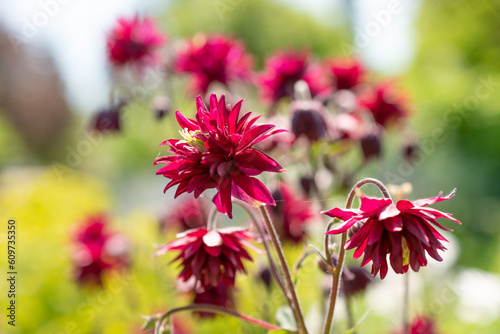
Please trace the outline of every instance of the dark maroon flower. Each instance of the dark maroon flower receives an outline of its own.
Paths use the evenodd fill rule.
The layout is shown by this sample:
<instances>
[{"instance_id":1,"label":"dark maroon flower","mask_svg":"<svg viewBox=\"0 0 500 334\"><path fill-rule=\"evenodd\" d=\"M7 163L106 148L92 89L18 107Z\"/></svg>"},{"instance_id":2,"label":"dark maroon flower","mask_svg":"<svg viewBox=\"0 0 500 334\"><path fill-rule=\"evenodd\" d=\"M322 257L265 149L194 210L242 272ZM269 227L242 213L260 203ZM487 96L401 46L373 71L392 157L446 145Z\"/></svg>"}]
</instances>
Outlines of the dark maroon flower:
<instances>
[{"instance_id":1,"label":"dark maroon flower","mask_svg":"<svg viewBox=\"0 0 500 334\"><path fill-rule=\"evenodd\" d=\"M263 97L272 103L274 103L285 97L289 97L290 99L294 99L294 86L297 81L302 80L308 84L310 92L313 97L326 89L322 79L322 70L316 65L309 64L309 53L305 51L299 51L288 50L290 51L278 52L266 60L265 72L260 76L259 81Z\"/></svg>"},{"instance_id":2,"label":"dark maroon flower","mask_svg":"<svg viewBox=\"0 0 500 334\"><path fill-rule=\"evenodd\" d=\"M102 285L102 276L106 271L123 267L127 265L128 261L128 248L126 239L123 236L106 232L106 219L102 216L95 216L89 218L76 234L74 256L76 271L76 280L80 283L84 283Z\"/></svg>"},{"instance_id":3,"label":"dark maroon flower","mask_svg":"<svg viewBox=\"0 0 500 334\"><path fill-rule=\"evenodd\" d=\"M177 54L176 71L183 73L191 73L193 77L192 86L193 91L204 95L207 91L209 86L212 82L218 82L228 86L236 80L248 81L251 77L251 69L253 64L253 60L251 55L247 53L242 42L223 35L215 35L209 36L202 34L197 34L192 40L187 42L184 49Z\"/></svg>"},{"instance_id":4,"label":"dark maroon flower","mask_svg":"<svg viewBox=\"0 0 500 334\"><path fill-rule=\"evenodd\" d=\"M194 291L195 295L193 302L196 304L208 304L223 307L227 309L235 309L235 304L233 291L234 287L227 285L222 282L220 282L216 287L210 286L206 288L199 288ZM198 315L203 318L210 318L215 316L215 313L205 312L197 312Z\"/></svg>"},{"instance_id":5,"label":"dark maroon flower","mask_svg":"<svg viewBox=\"0 0 500 334\"><path fill-rule=\"evenodd\" d=\"M107 38L107 48L109 61L116 66L123 66L127 64L142 64L153 63L155 60L154 51L164 43L164 37L156 29L151 19L147 18L141 19L137 15L130 19L126 18L119 18Z\"/></svg>"},{"instance_id":6,"label":"dark maroon flower","mask_svg":"<svg viewBox=\"0 0 500 334\"><path fill-rule=\"evenodd\" d=\"M350 267L346 270L344 270L341 283L341 290L344 294L348 298L354 295L365 291L369 284L373 283L373 280L368 271L363 268L355 267Z\"/></svg>"},{"instance_id":7,"label":"dark maroon flower","mask_svg":"<svg viewBox=\"0 0 500 334\"><path fill-rule=\"evenodd\" d=\"M409 334L438 334L438 331L436 327L435 322L434 320L426 316L420 315L422 316L417 316L412 322L410 325ZM394 332L394 334L401 334L405 331L401 330L399 330Z\"/></svg>"},{"instance_id":8,"label":"dark maroon flower","mask_svg":"<svg viewBox=\"0 0 500 334\"><path fill-rule=\"evenodd\" d=\"M360 104L371 112L375 121L379 124L385 127L392 123L396 123L407 116L409 112L406 103L406 99L400 95L396 95L397 93L391 83L387 82L380 84L372 91L367 93L360 97Z\"/></svg>"},{"instance_id":9,"label":"dark maroon flower","mask_svg":"<svg viewBox=\"0 0 500 334\"><path fill-rule=\"evenodd\" d=\"M185 231L207 225L208 213L208 209L202 200L196 199L191 194L180 199L169 205L169 210L160 220L161 228L167 230L172 227L181 231Z\"/></svg>"},{"instance_id":10,"label":"dark maroon flower","mask_svg":"<svg viewBox=\"0 0 500 334\"><path fill-rule=\"evenodd\" d=\"M247 113L239 119L240 108L243 101L238 102L232 109L227 106L223 95L218 102L215 95L211 95L209 111L204 105L201 96L197 98L196 103L197 109L196 120L185 118L178 110L176 114L178 122L183 130L180 131L185 140L173 139L165 141L161 145L168 145L173 155L156 158L155 164L167 164L156 172L172 180L165 186L165 191L171 187L178 185L175 197L185 192L192 193L197 199L206 189L216 188L217 192L213 199L220 213L226 213L232 219L232 207L231 196L253 205L267 204L275 205L274 200L265 185L255 177L265 171L272 172L284 172L285 170L273 159L252 146L273 135L284 130L273 130L275 126L270 124L254 125L258 117L250 118L251 112Z\"/></svg>"},{"instance_id":11,"label":"dark maroon flower","mask_svg":"<svg viewBox=\"0 0 500 334\"><path fill-rule=\"evenodd\" d=\"M441 193L436 197L412 201L406 200L400 200L394 205L391 199L386 199L366 197L360 192L361 205L359 209L353 209L345 210L337 208L324 212L328 216L345 220L342 225L326 233L329 234L339 234L347 231L356 223L361 222L362 226L348 241L345 246L346 250L356 248L353 258L358 258L364 253L362 267L372 260L372 273L375 277L379 270L382 280L386 275L388 270L387 259L387 254L390 254L390 263L394 271L401 274L407 272L410 265L414 271L418 271L420 267L427 265L426 253L438 261L443 261L437 250L447 250L440 241L447 241L432 225L448 231L453 231L441 225L436 220L441 217L462 224L450 215L426 206L449 199L454 195L455 190L443 198Z\"/></svg>"},{"instance_id":12,"label":"dark maroon flower","mask_svg":"<svg viewBox=\"0 0 500 334\"><path fill-rule=\"evenodd\" d=\"M291 129L296 139L303 135L311 142L315 142L327 135L327 125L324 116L325 108L321 102L312 100L309 101L298 100L291 102L290 108L292 112L292 124Z\"/></svg>"},{"instance_id":13,"label":"dark maroon flower","mask_svg":"<svg viewBox=\"0 0 500 334\"><path fill-rule=\"evenodd\" d=\"M221 282L229 286L233 286L237 272L245 272L242 259L253 260L247 251L244 246L253 247L249 241L254 236L248 232L248 229L238 228L225 228L208 231L204 226L197 229L191 230L178 235L177 239L161 247L155 255L160 255L164 254L168 251L179 251L180 253L173 261L180 260L182 269L179 278L186 281L193 275L201 288L217 287Z\"/></svg>"},{"instance_id":14,"label":"dark maroon flower","mask_svg":"<svg viewBox=\"0 0 500 334\"><path fill-rule=\"evenodd\" d=\"M310 201L306 198L294 193L289 185L285 182L281 182L279 188L272 194L276 201L276 206L272 208L271 212L273 217L273 220L283 242L301 243L307 236L306 225L311 222L315 216Z\"/></svg>"},{"instance_id":15,"label":"dark maroon flower","mask_svg":"<svg viewBox=\"0 0 500 334\"><path fill-rule=\"evenodd\" d=\"M351 89L362 82L363 76L365 72L364 68L360 62L354 58L339 58L328 61L326 66L329 71L331 75L331 85L337 90L347 89Z\"/></svg>"},{"instance_id":16,"label":"dark maroon flower","mask_svg":"<svg viewBox=\"0 0 500 334\"><path fill-rule=\"evenodd\" d=\"M118 108L112 108L108 110L106 109L98 111L94 116L92 122L91 129L98 132L103 133L119 132L121 129L120 112Z\"/></svg>"},{"instance_id":17,"label":"dark maroon flower","mask_svg":"<svg viewBox=\"0 0 500 334\"><path fill-rule=\"evenodd\" d=\"M364 161L366 162L372 159L377 159L381 157L382 152L382 148L380 135L377 130L376 131L366 134L360 139L360 143L363 155Z\"/></svg>"}]
</instances>

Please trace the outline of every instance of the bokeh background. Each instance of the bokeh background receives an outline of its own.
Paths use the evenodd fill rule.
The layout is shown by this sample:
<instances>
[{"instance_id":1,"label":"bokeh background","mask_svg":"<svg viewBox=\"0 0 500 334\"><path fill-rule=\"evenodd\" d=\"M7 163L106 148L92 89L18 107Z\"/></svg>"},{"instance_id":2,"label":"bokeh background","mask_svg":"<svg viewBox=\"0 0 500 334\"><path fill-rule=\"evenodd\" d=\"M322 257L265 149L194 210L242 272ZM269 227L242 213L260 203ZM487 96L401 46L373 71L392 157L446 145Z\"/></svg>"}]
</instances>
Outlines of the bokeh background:
<instances>
[{"instance_id":1,"label":"bokeh background","mask_svg":"<svg viewBox=\"0 0 500 334\"><path fill-rule=\"evenodd\" d=\"M409 126L421 145L419 158L411 165L400 159L399 142L388 140L383 163L367 167L360 175L376 177L387 183L413 183L412 198L428 197L457 188L456 198L438 207L452 214L464 223L454 232L449 256L442 265L430 266L411 278L416 288L412 298L412 311L433 313L442 333L498 333L500 329L500 141L500 2L484 0L473 1L367 1L188 0L152 1L26 1L0 3L0 198L1 236L0 333L140 333L141 320L139 316L158 312L187 302L174 292L175 268L164 259L153 258L153 244L171 240L173 235L158 233L157 217L167 209L171 196L163 194L164 180L156 176L153 161L160 151L157 145L177 132L172 116L156 121L150 106L151 98L156 94L155 73L147 77L149 90L128 108L122 133L92 138L87 130L92 113L107 104L111 81L105 53L105 35L119 15L151 14L173 42L201 31L228 33L243 39L261 70L264 58L276 50L289 47L308 48L319 57L357 54L378 77L396 76L411 98L412 116ZM76 227L88 214L107 212L113 229L127 236L132 250L131 269L120 275L108 277L103 289L81 289L73 280L71 246ZM390 333L399 322L398 276L378 284L367 296L355 301L358 318L368 309L373 309L359 329L359 333ZM7 286L5 282L7 219L14 216L18 229L18 314L16 328L7 327L5 312ZM249 275L239 283L238 309L257 316L279 306L281 297L270 294ZM303 269L308 278L298 284L311 318L321 305L317 300L321 277L312 261ZM252 333L260 330L229 318L201 321L193 333ZM192 110L195 101L183 90L184 79L173 80L173 110ZM383 22L378 13L396 3L400 10ZM33 25L41 10L52 13L45 24ZM263 114L258 98L249 99L250 109ZM190 327L197 321L184 313L178 317ZM296 258L302 249L289 249L291 259ZM330 204L342 205L342 200Z\"/></svg>"}]
</instances>

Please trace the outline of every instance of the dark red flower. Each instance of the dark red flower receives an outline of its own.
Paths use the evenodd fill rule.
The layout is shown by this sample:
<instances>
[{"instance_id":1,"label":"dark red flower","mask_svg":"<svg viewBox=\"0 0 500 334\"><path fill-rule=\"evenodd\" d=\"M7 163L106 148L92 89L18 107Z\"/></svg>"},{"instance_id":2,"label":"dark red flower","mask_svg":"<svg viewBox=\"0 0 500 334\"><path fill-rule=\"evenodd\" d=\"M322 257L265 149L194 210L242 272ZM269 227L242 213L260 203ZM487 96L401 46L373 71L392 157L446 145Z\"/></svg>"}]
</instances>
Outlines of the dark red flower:
<instances>
[{"instance_id":1,"label":"dark red flower","mask_svg":"<svg viewBox=\"0 0 500 334\"><path fill-rule=\"evenodd\" d=\"M292 123L291 127L296 139L303 135L311 142L315 142L327 135L327 126L324 115L325 113L325 108L321 102L313 100L308 101L296 100L291 103L290 108L292 112Z\"/></svg>"},{"instance_id":2,"label":"dark red flower","mask_svg":"<svg viewBox=\"0 0 500 334\"><path fill-rule=\"evenodd\" d=\"M294 193L289 185L285 182L281 182L279 188L272 194L276 201L276 206L272 208L271 212L273 216L273 220L280 235L282 241L286 242L301 243L307 236L306 225L311 222L315 215L310 201L306 198Z\"/></svg>"},{"instance_id":3,"label":"dark red flower","mask_svg":"<svg viewBox=\"0 0 500 334\"><path fill-rule=\"evenodd\" d=\"M365 71L361 63L357 59L353 58L339 58L328 61L326 66L328 70L331 75L331 85L337 90L347 89L351 89L362 82L363 76Z\"/></svg>"},{"instance_id":4,"label":"dark red flower","mask_svg":"<svg viewBox=\"0 0 500 334\"><path fill-rule=\"evenodd\" d=\"M102 133L121 132L121 109L128 103L125 101L120 101L114 105L109 108L105 108L98 111L93 117L91 123L91 130Z\"/></svg>"},{"instance_id":5,"label":"dark red flower","mask_svg":"<svg viewBox=\"0 0 500 334\"><path fill-rule=\"evenodd\" d=\"M209 36L202 34L197 34L192 40L187 42L184 49L177 54L177 59L175 68L179 72L191 73L193 77L192 82L192 91L205 95L211 82L218 82L228 86L233 82L237 80L248 81L251 77L251 70L253 63L252 56L246 52L244 45L239 41L223 35L217 35Z\"/></svg>"},{"instance_id":6,"label":"dark red flower","mask_svg":"<svg viewBox=\"0 0 500 334\"><path fill-rule=\"evenodd\" d=\"M354 295L365 291L368 286L373 282L373 278L371 277L369 272L363 268L355 267L349 267L348 269L343 271L342 275L341 286L341 290L347 298L351 297Z\"/></svg>"},{"instance_id":7,"label":"dark red flower","mask_svg":"<svg viewBox=\"0 0 500 334\"><path fill-rule=\"evenodd\" d=\"M409 334L438 334L438 332L434 320L426 316L419 316L414 319L410 325ZM402 329L394 332L394 334L401 334L403 333Z\"/></svg>"},{"instance_id":8,"label":"dark red flower","mask_svg":"<svg viewBox=\"0 0 500 334\"><path fill-rule=\"evenodd\" d=\"M248 240L252 239L253 235L248 232L248 229L238 228L225 228L208 231L204 226L197 229L191 230L178 235L177 239L161 247L155 255L160 255L164 254L168 251L179 251L180 253L173 261L180 260L182 269L179 278L187 281L190 277L194 276L200 287L205 289L211 286L216 288L221 282L228 286L233 286L237 272L245 272L242 259L253 260L244 246L252 246Z\"/></svg>"},{"instance_id":9,"label":"dark red flower","mask_svg":"<svg viewBox=\"0 0 500 334\"><path fill-rule=\"evenodd\" d=\"M309 53L305 51L299 51L288 50L290 51L278 52L266 60L265 73L262 74L259 79L260 86L263 97L272 103L274 103L285 97L289 97L290 99L294 99L294 86L297 81L303 80L308 84L312 97L323 91L327 88L323 83L322 74L322 70L316 65L309 64Z\"/></svg>"},{"instance_id":10,"label":"dark red flower","mask_svg":"<svg viewBox=\"0 0 500 334\"><path fill-rule=\"evenodd\" d=\"M163 44L165 38L156 29L152 20L148 18L140 19L137 15L132 18L119 18L107 38L107 44L108 58L111 63L116 66L123 66L127 64L143 64L155 62L154 50Z\"/></svg>"},{"instance_id":11,"label":"dark red flower","mask_svg":"<svg viewBox=\"0 0 500 334\"><path fill-rule=\"evenodd\" d=\"M75 239L75 249L74 256L76 271L76 280L81 283L87 283L91 284L102 285L102 276L105 271L119 268L128 264L128 248L126 239L120 235L105 232L106 226L106 219L102 216L96 216L90 217L84 225L80 227Z\"/></svg>"},{"instance_id":12,"label":"dark red flower","mask_svg":"<svg viewBox=\"0 0 500 334\"><path fill-rule=\"evenodd\" d=\"M386 82L378 85L374 90L367 93L360 97L360 104L371 112L375 121L384 127L392 123L396 123L398 122L409 114L406 98L403 97L396 92L394 87L390 82Z\"/></svg>"},{"instance_id":13,"label":"dark red flower","mask_svg":"<svg viewBox=\"0 0 500 334\"><path fill-rule=\"evenodd\" d=\"M185 140L173 139L165 141L161 145L168 145L174 155L160 157L155 160L155 164L167 164L156 172L172 180L165 186L165 191L171 187L178 185L175 197L185 192L192 193L197 199L206 189L216 188L217 192L213 199L220 213L226 213L232 219L232 207L231 196L253 205L267 204L275 205L274 200L265 185L255 177L265 171L272 172L284 172L285 170L273 159L252 146L273 135L284 130L273 130L275 126L270 124L254 125L259 117L251 118L251 111L239 119L239 114L243 100L239 101L232 109L226 105L224 95L218 102L216 96L212 94L210 98L210 107L207 111L200 96L196 101L197 112L195 120L186 118L178 111L176 112L177 120L183 130L180 131Z\"/></svg>"},{"instance_id":14,"label":"dark red flower","mask_svg":"<svg viewBox=\"0 0 500 334\"><path fill-rule=\"evenodd\" d=\"M356 223L361 222L362 226L353 235L344 246L346 250L356 248L353 258L358 258L364 253L362 267L372 260L372 273L374 277L379 271L382 279L386 276L388 270L387 259L387 254L390 254L390 263L394 271L401 274L407 272L410 265L414 271L418 271L420 267L427 265L426 253L438 261L443 261L437 250L447 250L440 241L447 241L432 225L448 231L453 231L437 223L436 218L446 218L459 224L461 223L449 214L425 206L450 199L454 195L455 190L443 198L441 193L436 197L412 201L406 200L400 200L394 205L391 199L366 197L360 192L361 205L359 209L353 209L345 210L337 208L324 212L328 216L345 220L342 225L326 233L329 234L339 234L347 231Z\"/></svg>"},{"instance_id":15,"label":"dark red flower","mask_svg":"<svg viewBox=\"0 0 500 334\"><path fill-rule=\"evenodd\" d=\"M169 204L169 210L164 214L160 220L160 222L162 229L176 228L179 231L184 231L208 225L207 224L208 214L208 210L203 201L196 199L192 195L188 195L173 203Z\"/></svg>"},{"instance_id":16,"label":"dark red flower","mask_svg":"<svg viewBox=\"0 0 500 334\"><path fill-rule=\"evenodd\" d=\"M215 287L210 286L206 288L199 288L194 291L195 295L193 302L196 304L208 304L223 307L227 309L235 309L235 304L233 291L234 287L227 285L221 282ZM206 312L198 312L199 316L205 318L209 317L213 317L216 315L214 313Z\"/></svg>"}]
</instances>

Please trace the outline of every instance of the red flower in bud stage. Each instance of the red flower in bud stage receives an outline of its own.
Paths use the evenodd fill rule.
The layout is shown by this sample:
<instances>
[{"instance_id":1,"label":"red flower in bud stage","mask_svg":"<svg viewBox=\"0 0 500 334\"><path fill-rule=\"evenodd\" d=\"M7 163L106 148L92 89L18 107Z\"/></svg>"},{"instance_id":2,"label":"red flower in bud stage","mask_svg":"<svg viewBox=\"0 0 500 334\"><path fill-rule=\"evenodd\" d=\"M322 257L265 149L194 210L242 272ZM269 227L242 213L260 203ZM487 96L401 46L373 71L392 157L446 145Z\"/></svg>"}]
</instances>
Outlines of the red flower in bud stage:
<instances>
[{"instance_id":1,"label":"red flower in bud stage","mask_svg":"<svg viewBox=\"0 0 500 334\"><path fill-rule=\"evenodd\" d=\"M273 194L274 199L275 198L277 203L275 207L272 208L271 212L282 241L287 242L300 243L308 236L305 227L315 216L310 202L305 198L301 197L293 192L290 186L282 181L279 187Z\"/></svg>"},{"instance_id":2,"label":"red flower in bud stage","mask_svg":"<svg viewBox=\"0 0 500 334\"><path fill-rule=\"evenodd\" d=\"M380 84L372 91L360 97L360 104L371 112L375 121L384 127L392 123L396 123L409 114L406 104L406 99L401 96L397 96L392 84L388 82Z\"/></svg>"},{"instance_id":3,"label":"red flower in bud stage","mask_svg":"<svg viewBox=\"0 0 500 334\"><path fill-rule=\"evenodd\" d=\"M167 230L173 227L181 231L184 231L199 227L206 226L208 218L208 211L203 201L194 198L194 196L183 196L182 200L175 202L173 205L169 205L169 210L160 220L161 228Z\"/></svg>"},{"instance_id":4,"label":"red flower in bud stage","mask_svg":"<svg viewBox=\"0 0 500 334\"><path fill-rule=\"evenodd\" d=\"M119 268L127 265L128 261L128 248L126 239L122 236L117 234L105 233L106 222L103 216L90 217L87 222L82 226L76 236L76 241L74 257L76 269L76 280L81 283L90 283L102 285L102 276L105 271Z\"/></svg>"},{"instance_id":5,"label":"red flower in bud stage","mask_svg":"<svg viewBox=\"0 0 500 334\"><path fill-rule=\"evenodd\" d=\"M164 254L168 251L180 251L180 254L173 261L181 260L181 265L183 269L178 277L186 281L193 275L202 288L206 289L211 286L216 287L221 283L230 286L234 285L236 271L245 272L242 259L253 260L244 246L254 247L248 240L252 239L253 235L249 233L247 229L239 228L225 228L208 231L206 228L202 227L178 235L178 239L171 242L161 247L155 255L160 255Z\"/></svg>"},{"instance_id":6,"label":"red flower in bud stage","mask_svg":"<svg viewBox=\"0 0 500 334\"><path fill-rule=\"evenodd\" d=\"M362 78L365 72L365 71L361 63L354 58L347 58L343 59L335 59L328 61L326 66L331 75L331 83L333 87L337 90L347 89L351 89L362 82Z\"/></svg>"},{"instance_id":7,"label":"red flower in bud stage","mask_svg":"<svg viewBox=\"0 0 500 334\"><path fill-rule=\"evenodd\" d=\"M137 14L132 19L122 18L118 19L115 25L108 36L107 41L108 58L111 63L116 66L123 66L127 64L142 64L153 63L155 60L154 50L164 43L164 37L156 29L151 19L147 18L141 20Z\"/></svg>"},{"instance_id":8,"label":"red flower in bud stage","mask_svg":"<svg viewBox=\"0 0 500 334\"><path fill-rule=\"evenodd\" d=\"M195 296L193 302L196 304L209 304L223 307L227 309L234 309L235 305L233 293L233 286L229 286L221 282L215 287L201 288L195 290ZM200 317L206 318L209 317L213 317L216 315L214 313L206 312L199 312Z\"/></svg>"},{"instance_id":9,"label":"red flower in bud stage","mask_svg":"<svg viewBox=\"0 0 500 334\"><path fill-rule=\"evenodd\" d=\"M185 48L177 54L176 71L190 73L193 75L192 88L194 92L200 92L204 95L207 91L209 86L212 82L218 82L228 86L236 80L248 81L251 77L251 69L253 64L253 60L251 55L247 53L244 46L241 42L222 35L207 36L203 34L198 34L190 41L188 41Z\"/></svg>"},{"instance_id":10,"label":"red flower in bud stage","mask_svg":"<svg viewBox=\"0 0 500 334\"><path fill-rule=\"evenodd\" d=\"M327 88L322 82L322 71L318 66L309 64L309 53L304 51L299 52L295 51L286 51L284 52L278 52L266 60L266 72L260 76L259 81L263 97L273 103L274 103L285 97L289 97L290 99L294 99L294 86L297 81L303 80L308 84L312 97L322 92Z\"/></svg>"},{"instance_id":11,"label":"red flower in bud stage","mask_svg":"<svg viewBox=\"0 0 500 334\"><path fill-rule=\"evenodd\" d=\"M424 316L419 316L414 319L410 325L410 327L409 334L438 334L434 320L428 317ZM394 334L401 334L403 333L402 329L394 332Z\"/></svg>"},{"instance_id":12,"label":"red flower in bud stage","mask_svg":"<svg viewBox=\"0 0 500 334\"><path fill-rule=\"evenodd\" d=\"M197 198L207 189L215 187L218 191L214 197L213 201L221 213L226 213L232 219L232 208L231 195L252 205L268 204L276 205L269 191L262 182L252 176L258 175L265 171L274 172L281 172L286 171L276 161L252 146L271 136L285 130L273 130L275 126L270 124L260 125L254 125L258 117L250 119L251 112L247 113L238 120L242 101L238 102L232 109L227 106L223 95L218 102L215 95L211 95L209 111L204 105L201 97L197 97L197 107L196 120L185 118L178 110L176 116L181 127L184 140L170 139L161 144L170 146L170 152L175 155L156 158L155 164L167 164L156 172L172 180L166 185L165 192L168 188L178 185L175 197L185 192L192 193Z\"/></svg>"},{"instance_id":13,"label":"red flower in bud stage","mask_svg":"<svg viewBox=\"0 0 500 334\"><path fill-rule=\"evenodd\" d=\"M441 193L436 197L412 201L400 200L394 205L391 199L385 199L367 197L360 193L361 205L359 209L353 209L345 210L337 208L324 212L328 216L345 220L342 225L326 233L329 234L339 234L347 231L358 222L362 222L362 226L354 233L345 246L347 250L355 248L354 258L359 258L364 252L364 257L362 261L362 267L372 260L372 273L375 277L379 271L382 279L386 276L388 269L386 254L390 254L390 263L394 271L401 274L407 272L410 265L414 271L418 271L420 267L427 265L426 252L437 261L443 261L437 250L447 250L439 241L447 241L431 224L448 231L453 231L437 223L436 218L445 218L460 224L458 220L454 219L451 215L426 206L449 199L454 195L455 190L447 196L443 197Z\"/></svg>"}]
</instances>

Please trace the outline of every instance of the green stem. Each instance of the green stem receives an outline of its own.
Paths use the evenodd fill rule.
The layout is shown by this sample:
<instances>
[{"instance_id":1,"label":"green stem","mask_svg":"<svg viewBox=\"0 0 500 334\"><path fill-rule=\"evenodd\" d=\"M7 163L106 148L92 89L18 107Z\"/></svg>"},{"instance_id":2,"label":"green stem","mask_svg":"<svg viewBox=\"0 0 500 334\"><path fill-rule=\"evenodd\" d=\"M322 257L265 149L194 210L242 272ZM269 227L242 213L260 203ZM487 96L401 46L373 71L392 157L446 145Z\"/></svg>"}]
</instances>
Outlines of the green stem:
<instances>
[{"instance_id":1,"label":"green stem","mask_svg":"<svg viewBox=\"0 0 500 334\"><path fill-rule=\"evenodd\" d=\"M259 208L266 224L273 246L274 246L280 262L286 285L290 294L291 300L291 304L297 323L299 333L304 334L308 334L307 330L298 299L293 282L292 281L290 271L286 261L282 247L275 228L267 211L265 206L261 205Z\"/></svg>"}]
</instances>

